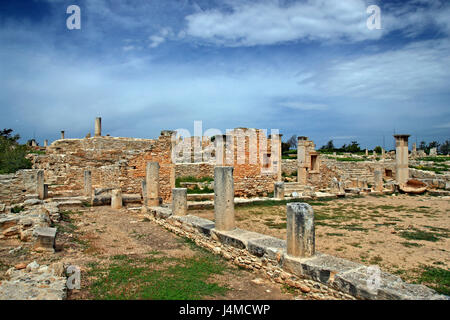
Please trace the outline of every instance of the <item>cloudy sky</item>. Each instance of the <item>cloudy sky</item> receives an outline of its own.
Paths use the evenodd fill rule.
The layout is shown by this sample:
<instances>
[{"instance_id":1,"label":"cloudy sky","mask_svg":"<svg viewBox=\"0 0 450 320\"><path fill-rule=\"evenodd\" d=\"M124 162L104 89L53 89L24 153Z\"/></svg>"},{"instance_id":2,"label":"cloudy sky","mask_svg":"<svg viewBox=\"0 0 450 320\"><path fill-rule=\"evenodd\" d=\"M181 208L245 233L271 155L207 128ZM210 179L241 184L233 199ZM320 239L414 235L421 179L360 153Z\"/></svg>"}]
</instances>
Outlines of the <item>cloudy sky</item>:
<instances>
[{"instance_id":1,"label":"cloudy sky","mask_svg":"<svg viewBox=\"0 0 450 320\"><path fill-rule=\"evenodd\" d=\"M309 0L301 1L279 0L43 0L0 1L0 128L12 128L26 140L35 137L42 146L43 139L56 140L64 129L68 138L80 138L93 131L95 117L102 116L104 135L156 138L161 130L185 128L193 132L193 120L203 120L203 129L216 128L223 130L238 127L277 129L287 138L294 134L310 136L319 147L332 138L337 146L356 140L369 149L379 144L392 149L394 132L412 134L410 142L450 139L450 2L435 0L392 1L384 0ZM81 10L81 30L69 30L66 25L68 5L78 5ZM381 29L369 29L366 22L371 14L365 11L370 4L381 7Z\"/></svg>"}]
</instances>

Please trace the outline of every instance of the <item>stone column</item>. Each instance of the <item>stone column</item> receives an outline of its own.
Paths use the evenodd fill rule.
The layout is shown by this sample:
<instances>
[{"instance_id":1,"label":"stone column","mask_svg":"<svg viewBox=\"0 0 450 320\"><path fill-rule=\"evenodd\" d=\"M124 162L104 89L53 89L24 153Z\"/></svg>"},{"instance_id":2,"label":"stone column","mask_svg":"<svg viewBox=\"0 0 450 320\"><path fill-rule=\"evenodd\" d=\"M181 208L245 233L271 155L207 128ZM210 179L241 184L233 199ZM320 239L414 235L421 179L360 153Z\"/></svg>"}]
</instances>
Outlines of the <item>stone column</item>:
<instances>
[{"instance_id":1,"label":"stone column","mask_svg":"<svg viewBox=\"0 0 450 320\"><path fill-rule=\"evenodd\" d=\"M122 207L122 193L120 189L114 189L113 191L112 189L111 200L111 208L114 209L121 209Z\"/></svg>"},{"instance_id":2,"label":"stone column","mask_svg":"<svg viewBox=\"0 0 450 320\"><path fill-rule=\"evenodd\" d=\"M305 203L287 203L287 254L296 257L309 257L315 255L315 237L314 214L312 207Z\"/></svg>"},{"instance_id":3,"label":"stone column","mask_svg":"<svg viewBox=\"0 0 450 320\"><path fill-rule=\"evenodd\" d=\"M382 158L384 161L385 157L385 150L386 149L382 148Z\"/></svg>"},{"instance_id":4,"label":"stone column","mask_svg":"<svg viewBox=\"0 0 450 320\"><path fill-rule=\"evenodd\" d=\"M92 196L92 175L90 170L85 170L84 173L84 195L88 197L90 199Z\"/></svg>"},{"instance_id":5,"label":"stone column","mask_svg":"<svg viewBox=\"0 0 450 320\"><path fill-rule=\"evenodd\" d=\"M101 135L101 117L97 117L95 120L95 134L94 132L95 137L100 137Z\"/></svg>"},{"instance_id":6,"label":"stone column","mask_svg":"<svg viewBox=\"0 0 450 320\"><path fill-rule=\"evenodd\" d=\"M399 183L406 183L409 179L408 156L408 139L410 135L394 135L396 142L396 181Z\"/></svg>"},{"instance_id":7,"label":"stone column","mask_svg":"<svg viewBox=\"0 0 450 320\"><path fill-rule=\"evenodd\" d=\"M368 150L369 149L365 149L365 155L368 156L369 155Z\"/></svg>"},{"instance_id":8,"label":"stone column","mask_svg":"<svg viewBox=\"0 0 450 320\"><path fill-rule=\"evenodd\" d=\"M306 145L307 137L298 137L297 148L297 156L298 168L297 181L303 185L307 185L307 166L306 155L307 157L306 150Z\"/></svg>"},{"instance_id":9,"label":"stone column","mask_svg":"<svg viewBox=\"0 0 450 320\"><path fill-rule=\"evenodd\" d=\"M44 147L48 147L48 140L44 140Z\"/></svg>"},{"instance_id":10,"label":"stone column","mask_svg":"<svg viewBox=\"0 0 450 320\"><path fill-rule=\"evenodd\" d=\"M272 141L272 147L276 147L276 152L272 152L272 157L271 155L272 161L272 165L276 168L277 176L277 181L282 181L282 166L281 168L282 162L282 134L274 134L272 135L271 136L271 140L276 139Z\"/></svg>"},{"instance_id":11,"label":"stone column","mask_svg":"<svg viewBox=\"0 0 450 320\"><path fill-rule=\"evenodd\" d=\"M215 227L217 230L228 231L235 228L234 201L234 184L233 175L234 167L229 167L222 166L214 168L214 205L215 223Z\"/></svg>"},{"instance_id":12,"label":"stone column","mask_svg":"<svg viewBox=\"0 0 450 320\"><path fill-rule=\"evenodd\" d=\"M61 131L61 139L65 139L65 131Z\"/></svg>"},{"instance_id":13,"label":"stone column","mask_svg":"<svg viewBox=\"0 0 450 320\"><path fill-rule=\"evenodd\" d=\"M44 170L38 170L37 175L37 184L36 191L40 200L44 200L45 199L45 195L44 178Z\"/></svg>"},{"instance_id":14,"label":"stone column","mask_svg":"<svg viewBox=\"0 0 450 320\"><path fill-rule=\"evenodd\" d=\"M147 162L146 167L146 178L147 200L147 206L159 206L160 202L159 199L159 169L160 167L158 162Z\"/></svg>"},{"instance_id":15,"label":"stone column","mask_svg":"<svg viewBox=\"0 0 450 320\"><path fill-rule=\"evenodd\" d=\"M284 182L276 182L274 185L274 198L279 199L284 199L285 197L285 189Z\"/></svg>"},{"instance_id":16,"label":"stone column","mask_svg":"<svg viewBox=\"0 0 450 320\"><path fill-rule=\"evenodd\" d=\"M142 180L141 182L142 194L143 202L143 206L146 207L148 206L147 191L146 180Z\"/></svg>"},{"instance_id":17,"label":"stone column","mask_svg":"<svg viewBox=\"0 0 450 320\"><path fill-rule=\"evenodd\" d=\"M429 156L437 156L437 148L431 148L429 154Z\"/></svg>"},{"instance_id":18,"label":"stone column","mask_svg":"<svg viewBox=\"0 0 450 320\"><path fill-rule=\"evenodd\" d=\"M374 190L377 191L383 191L383 175L381 170L377 169L374 172Z\"/></svg>"},{"instance_id":19,"label":"stone column","mask_svg":"<svg viewBox=\"0 0 450 320\"><path fill-rule=\"evenodd\" d=\"M172 191L172 211L173 215L179 216L183 216L187 215L187 189L185 188L173 188Z\"/></svg>"}]
</instances>

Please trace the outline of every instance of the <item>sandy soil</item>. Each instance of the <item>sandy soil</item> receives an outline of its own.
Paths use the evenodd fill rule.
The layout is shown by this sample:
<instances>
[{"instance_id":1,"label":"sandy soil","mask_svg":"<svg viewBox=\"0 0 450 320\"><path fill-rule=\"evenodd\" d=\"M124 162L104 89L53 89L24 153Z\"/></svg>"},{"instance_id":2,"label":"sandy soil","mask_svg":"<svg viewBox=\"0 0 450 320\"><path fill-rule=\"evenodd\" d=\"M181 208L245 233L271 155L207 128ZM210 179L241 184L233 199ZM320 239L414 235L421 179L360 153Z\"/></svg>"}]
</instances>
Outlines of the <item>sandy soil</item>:
<instances>
[{"instance_id":1,"label":"sandy soil","mask_svg":"<svg viewBox=\"0 0 450 320\"><path fill-rule=\"evenodd\" d=\"M450 221L450 200L438 197L398 195L394 196L372 197L333 200L324 202L318 201L311 203L315 211L316 223L316 250L368 265L376 264L380 266L382 270L398 274L406 280L414 279L421 271L424 265L450 269L450 241L449 237ZM263 206L237 207L235 213L238 227L244 229L274 236L282 239L286 239L286 205L267 207ZM423 230L436 241L406 239L407 235L415 234ZM214 220L214 213L212 209L202 211L189 211L190 214Z\"/></svg>"},{"instance_id":2,"label":"sandy soil","mask_svg":"<svg viewBox=\"0 0 450 320\"><path fill-rule=\"evenodd\" d=\"M109 263L112 256L123 254L138 258L145 256L149 252L157 250L165 256L177 258L190 257L199 253L193 250L177 236L150 221L143 221L142 217L125 210L113 210L107 207L97 207L95 208L88 208L79 213L70 215L73 220L72 224L77 227L72 236L67 233L60 233L57 238L57 252L53 254L44 254L32 253L29 246L17 240L0 241L0 280L8 268L22 262L28 263L35 260L40 264L49 264L57 261L61 261L81 267L81 290L74 290L70 292L69 299L87 299L91 297L87 288L90 280L83 276L84 272L90 269L89 263L96 262L102 265ZM224 259L223 261L228 267L224 274L212 276L210 280L230 288L226 296L214 297L210 299L264 299L275 300L296 298L295 296L285 291L281 285L272 283L264 279L261 274L239 269ZM9 249L22 246L26 249L15 255L8 254Z\"/></svg>"}]
</instances>

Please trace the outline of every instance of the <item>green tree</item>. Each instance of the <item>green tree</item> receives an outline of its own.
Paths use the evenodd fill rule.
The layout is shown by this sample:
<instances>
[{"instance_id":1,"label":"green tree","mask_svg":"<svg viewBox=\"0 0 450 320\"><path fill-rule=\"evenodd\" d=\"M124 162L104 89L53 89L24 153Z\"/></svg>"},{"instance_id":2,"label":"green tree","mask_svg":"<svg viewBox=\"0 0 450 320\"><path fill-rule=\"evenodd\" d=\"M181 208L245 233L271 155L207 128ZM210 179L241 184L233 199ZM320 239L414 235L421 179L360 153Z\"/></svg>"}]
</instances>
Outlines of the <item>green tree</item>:
<instances>
[{"instance_id":1,"label":"green tree","mask_svg":"<svg viewBox=\"0 0 450 320\"><path fill-rule=\"evenodd\" d=\"M297 137L296 135L292 135L287 141L286 143L288 144L290 149L296 149L297 147Z\"/></svg>"},{"instance_id":2,"label":"green tree","mask_svg":"<svg viewBox=\"0 0 450 320\"><path fill-rule=\"evenodd\" d=\"M19 144L18 141L21 137L17 134L12 136L13 129L5 129L0 132L0 174L4 174L13 173L21 169L27 169L31 168L31 161L25 158L29 151L28 146Z\"/></svg>"},{"instance_id":3,"label":"green tree","mask_svg":"<svg viewBox=\"0 0 450 320\"><path fill-rule=\"evenodd\" d=\"M382 152L382 147L380 146L376 146L374 149L374 150L377 154L381 154Z\"/></svg>"},{"instance_id":4,"label":"green tree","mask_svg":"<svg viewBox=\"0 0 450 320\"><path fill-rule=\"evenodd\" d=\"M450 152L450 141L448 140L447 140L441 145L439 150L441 154L446 155L448 155Z\"/></svg>"},{"instance_id":5,"label":"green tree","mask_svg":"<svg viewBox=\"0 0 450 320\"><path fill-rule=\"evenodd\" d=\"M335 147L333 143L333 140L329 140L331 141L328 141L326 145L323 146L318 150L331 152L335 151Z\"/></svg>"}]
</instances>

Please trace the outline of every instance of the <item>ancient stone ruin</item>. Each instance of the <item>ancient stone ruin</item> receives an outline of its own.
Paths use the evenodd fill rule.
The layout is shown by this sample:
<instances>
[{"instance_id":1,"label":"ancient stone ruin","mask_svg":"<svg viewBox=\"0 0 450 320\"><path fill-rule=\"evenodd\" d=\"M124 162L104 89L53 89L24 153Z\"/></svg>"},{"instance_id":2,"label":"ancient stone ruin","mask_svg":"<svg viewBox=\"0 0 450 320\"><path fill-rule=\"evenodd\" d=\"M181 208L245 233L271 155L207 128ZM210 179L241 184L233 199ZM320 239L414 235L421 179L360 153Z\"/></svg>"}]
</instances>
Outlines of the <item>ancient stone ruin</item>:
<instances>
[{"instance_id":1,"label":"ancient stone ruin","mask_svg":"<svg viewBox=\"0 0 450 320\"><path fill-rule=\"evenodd\" d=\"M180 138L174 131L164 130L157 139L142 139L101 136L101 118L95 118L94 136L80 139L66 139L62 130L60 140L44 144L45 154L29 154L34 168L7 175L0 175L0 240L17 237L24 242L32 242L34 250L50 254L54 253L58 239L58 229L51 226L61 218L61 210L86 206L110 206L111 210L126 208L137 209L149 219L173 232L191 239L198 245L212 250L239 265L251 270L263 270L271 278L306 292L314 290L339 299L447 299L425 286L406 283L396 276L381 272L381 286L372 288L368 280L372 274L367 266L318 252L315 247L322 239L315 237L315 221L313 207L301 202L307 199L333 198L389 194L403 190L411 178L423 182L424 191L448 195L450 178L448 174L433 174L409 167L409 163L416 163L417 149L408 155L408 135L395 135L396 150L393 155L382 150L381 155L365 153L365 161L351 162L338 161L339 156L327 157L316 151L314 142L303 136L298 137L297 159L281 159L281 134L267 135L260 129L236 128L223 135ZM286 206L286 240L237 228L235 218L235 204L265 200L281 201L294 200ZM10 280L0 283L0 297L16 299L24 296L12 294L12 290L32 290L27 288L17 289L17 279L32 274L37 283L46 277L54 277L54 290L33 293L33 297L62 299L66 296L61 266L42 267L29 265L9 270ZM188 214L190 209L214 208L214 222ZM207 183L194 182L181 188L175 186L178 177L209 178ZM186 192L193 184L195 188L206 187L213 189L213 193L194 194Z\"/></svg>"}]
</instances>

